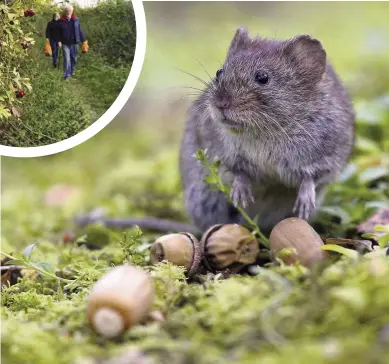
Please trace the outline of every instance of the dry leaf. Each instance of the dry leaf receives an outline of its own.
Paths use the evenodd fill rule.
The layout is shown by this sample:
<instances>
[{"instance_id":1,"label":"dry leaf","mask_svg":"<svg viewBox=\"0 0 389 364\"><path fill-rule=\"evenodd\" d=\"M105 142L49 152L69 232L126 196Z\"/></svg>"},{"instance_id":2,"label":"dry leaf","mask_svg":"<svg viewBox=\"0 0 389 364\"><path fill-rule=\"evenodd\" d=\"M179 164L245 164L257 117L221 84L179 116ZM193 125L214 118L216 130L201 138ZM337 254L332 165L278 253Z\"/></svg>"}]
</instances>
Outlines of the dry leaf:
<instances>
[{"instance_id":1,"label":"dry leaf","mask_svg":"<svg viewBox=\"0 0 389 364\"><path fill-rule=\"evenodd\" d=\"M346 239L342 238L324 238L325 245L326 244L332 244L344 246L342 245L348 245L352 246L357 249L355 250L362 251L373 251L372 245L371 241L367 240Z\"/></svg>"},{"instance_id":2,"label":"dry leaf","mask_svg":"<svg viewBox=\"0 0 389 364\"><path fill-rule=\"evenodd\" d=\"M21 117L22 113L20 108L15 107L11 107L11 114L16 117L19 118Z\"/></svg>"}]
</instances>

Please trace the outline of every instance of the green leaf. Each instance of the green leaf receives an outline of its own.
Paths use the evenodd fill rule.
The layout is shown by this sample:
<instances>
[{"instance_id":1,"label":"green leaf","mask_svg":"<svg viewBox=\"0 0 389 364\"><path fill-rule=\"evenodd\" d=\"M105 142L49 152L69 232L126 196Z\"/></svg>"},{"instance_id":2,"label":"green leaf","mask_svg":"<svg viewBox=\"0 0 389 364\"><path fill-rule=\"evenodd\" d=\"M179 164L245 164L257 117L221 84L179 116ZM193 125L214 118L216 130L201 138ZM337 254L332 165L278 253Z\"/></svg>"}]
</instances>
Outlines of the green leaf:
<instances>
[{"instance_id":1,"label":"green leaf","mask_svg":"<svg viewBox=\"0 0 389 364\"><path fill-rule=\"evenodd\" d=\"M342 223L347 224L349 224L351 220L351 218L348 212L338 206L324 206L320 208L320 212L321 211L326 213L340 218Z\"/></svg>"},{"instance_id":2,"label":"green leaf","mask_svg":"<svg viewBox=\"0 0 389 364\"><path fill-rule=\"evenodd\" d=\"M372 233L366 233L361 236L364 238L377 240L378 236L379 237L377 234Z\"/></svg>"},{"instance_id":3,"label":"green leaf","mask_svg":"<svg viewBox=\"0 0 389 364\"><path fill-rule=\"evenodd\" d=\"M358 252L354 251L355 250L345 248L341 246L333 244L329 244L321 246L321 249L327 251L331 251L336 252L340 254L344 255L352 259L357 259L359 255Z\"/></svg>"},{"instance_id":4,"label":"green leaf","mask_svg":"<svg viewBox=\"0 0 389 364\"><path fill-rule=\"evenodd\" d=\"M378 144L374 141L367 138L365 138L361 136L357 136L356 139L356 148L366 153L366 154L370 153L373 154L377 154L381 152Z\"/></svg>"},{"instance_id":5,"label":"green leaf","mask_svg":"<svg viewBox=\"0 0 389 364\"><path fill-rule=\"evenodd\" d=\"M374 230L378 232L382 232L389 233L389 224L387 225L376 225L374 228Z\"/></svg>"},{"instance_id":6,"label":"green leaf","mask_svg":"<svg viewBox=\"0 0 389 364\"><path fill-rule=\"evenodd\" d=\"M11 116L11 114L9 110L4 108L0 106L0 119L3 118L7 118Z\"/></svg>"},{"instance_id":7,"label":"green leaf","mask_svg":"<svg viewBox=\"0 0 389 364\"><path fill-rule=\"evenodd\" d=\"M49 262L45 261L37 263L34 263L35 267L36 266L47 272L51 273L55 273L55 269L53 265Z\"/></svg>"},{"instance_id":8,"label":"green leaf","mask_svg":"<svg viewBox=\"0 0 389 364\"><path fill-rule=\"evenodd\" d=\"M17 259L12 259L14 260L10 260L4 263L6 265L23 265L24 267L25 263L23 260Z\"/></svg>"},{"instance_id":9,"label":"green leaf","mask_svg":"<svg viewBox=\"0 0 389 364\"><path fill-rule=\"evenodd\" d=\"M389 169L384 167L370 167L372 168L368 168L363 172L359 175L359 179L362 183L366 183L371 182L373 181L389 175Z\"/></svg>"},{"instance_id":10,"label":"green leaf","mask_svg":"<svg viewBox=\"0 0 389 364\"><path fill-rule=\"evenodd\" d=\"M217 184L218 181L216 177L210 174L208 175L204 178L204 182L206 182L208 184Z\"/></svg>"},{"instance_id":11,"label":"green leaf","mask_svg":"<svg viewBox=\"0 0 389 364\"><path fill-rule=\"evenodd\" d=\"M23 250L22 255L23 257L27 262L30 261L31 256L36 245L36 243L35 243L28 246Z\"/></svg>"},{"instance_id":12,"label":"green leaf","mask_svg":"<svg viewBox=\"0 0 389 364\"><path fill-rule=\"evenodd\" d=\"M381 248L385 248L386 246L389 242L389 233L384 235L379 238L378 243Z\"/></svg>"}]
</instances>

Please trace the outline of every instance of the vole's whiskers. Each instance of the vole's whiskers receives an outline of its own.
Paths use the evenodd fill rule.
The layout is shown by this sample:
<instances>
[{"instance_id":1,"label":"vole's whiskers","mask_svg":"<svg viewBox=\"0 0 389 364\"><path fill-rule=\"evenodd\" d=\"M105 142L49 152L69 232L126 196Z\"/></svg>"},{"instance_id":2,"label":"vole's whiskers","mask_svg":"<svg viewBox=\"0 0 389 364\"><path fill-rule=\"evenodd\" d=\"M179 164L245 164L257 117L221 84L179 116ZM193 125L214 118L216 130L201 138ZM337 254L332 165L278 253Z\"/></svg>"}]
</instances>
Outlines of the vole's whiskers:
<instances>
[{"instance_id":1,"label":"vole's whiskers","mask_svg":"<svg viewBox=\"0 0 389 364\"><path fill-rule=\"evenodd\" d=\"M290 118L285 118L284 116L284 119L287 123L286 127L284 128L274 119L267 115L273 121L278 124L289 137L288 139L291 140L288 131L290 131L292 127L296 127L303 132L306 137L312 142L314 141L314 136L307 132L304 127L300 124L298 120ZM262 105L262 109L271 111L273 110L269 107Z\"/></svg>"},{"instance_id":2,"label":"vole's whiskers","mask_svg":"<svg viewBox=\"0 0 389 364\"><path fill-rule=\"evenodd\" d=\"M204 89L202 89L190 86L176 86L174 87L169 87L169 89L174 89L172 90L179 89L189 89L199 91L199 95L204 92Z\"/></svg>"},{"instance_id":3,"label":"vole's whiskers","mask_svg":"<svg viewBox=\"0 0 389 364\"><path fill-rule=\"evenodd\" d=\"M206 69L202 63L197 59L196 59L199 64L208 76L212 85L213 85L213 80L211 76Z\"/></svg>"},{"instance_id":4,"label":"vole's whiskers","mask_svg":"<svg viewBox=\"0 0 389 364\"><path fill-rule=\"evenodd\" d=\"M193 74L180 69L177 69L177 70L186 74L192 77L197 80L203 84L207 87L213 87L213 85L207 82L201 78Z\"/></svg>"},{"instance_id":5,"label":"vole's whiskers","mask_svg":"<svg viewBox=\"0 0 389 364\"><path fill-rule=\"evenodd\" d=\"M188 99L189 96L198 96L198 94L196 93L189 93L176 97L169 98L167 101L169 105L170 104L171 104L184 99Z\"/></svg>"},{"instance_id":6,"label":"vole's whiskers","mask_svg":"<svg viewBox=\"0 0 389 364\"><path fill-rule=\"evenodd\" d=\"M275 136L272 132L271 127L270 129L268 125L265 124L267 123L260 124L257 119L253 118L250 118L249 121L250 122L256 125L256 130L266 129L265 130L270 139L274 139L275 137Z\"/></svg>"},{"instance_id":7,"label":"vole's whiskers","mask_svg":"<svg viewBox=\"0 0 389 364\"><path fill-rule=\"evenodd\" d=\"M265 117L270 119L279 129L286 137L290 142L292 142L291 138L279 122L274 118L259 111L260 114ZM264 125L266 125L265 122Z\"/></svg>"}]
</instances>

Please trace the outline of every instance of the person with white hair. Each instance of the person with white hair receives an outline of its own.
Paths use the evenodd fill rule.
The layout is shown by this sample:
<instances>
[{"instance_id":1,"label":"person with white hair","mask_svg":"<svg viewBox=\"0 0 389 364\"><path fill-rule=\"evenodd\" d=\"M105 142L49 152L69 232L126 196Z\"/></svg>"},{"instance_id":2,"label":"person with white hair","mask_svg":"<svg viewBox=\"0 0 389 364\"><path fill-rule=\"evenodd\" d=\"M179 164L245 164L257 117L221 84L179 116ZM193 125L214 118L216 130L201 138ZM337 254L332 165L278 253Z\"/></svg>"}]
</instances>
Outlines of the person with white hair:
<instances>
[{"instance_id":1,"label":"person with white hair","mask_svg":"<svg viewBox=\"0 0 389 364\"><path fill-rule=\"evenodd\" d=\"M78 45L80 42L84 43L85 39L84 34L81 28L79 19L73 12L73 8L70 4L66 4L64 8L63 14L60 20L60 38L59 47L63 47L64 59L64 79L66 80L72 76L74 72L77 61Z\"/></svg>"}]
</instances>

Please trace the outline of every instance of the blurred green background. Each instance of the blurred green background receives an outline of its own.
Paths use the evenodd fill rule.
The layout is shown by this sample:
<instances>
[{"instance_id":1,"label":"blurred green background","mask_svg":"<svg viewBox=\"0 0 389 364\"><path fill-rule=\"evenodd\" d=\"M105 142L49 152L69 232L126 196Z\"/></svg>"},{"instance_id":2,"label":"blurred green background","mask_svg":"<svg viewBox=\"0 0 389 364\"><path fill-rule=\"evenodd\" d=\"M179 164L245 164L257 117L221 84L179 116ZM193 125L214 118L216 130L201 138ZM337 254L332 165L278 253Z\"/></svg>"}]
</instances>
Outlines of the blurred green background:
<instances>
[{"instance_id":1,"label":"blurred green background","mask_svg":"<svg viewBox=\"0 0 389 364\"><path fill-rule=\"evenodd\" d=\"M154 123L161 119L170 118L169 124L184 121L185 100L173 101L189 92L183 86L202 86L199 82L177 69L183 70L205 79L209 78L202 66L213 76L224 60L227 49L236 29L240 25L246 26L252 35L258 35L273 38L287 38L299 34L308 33L321 40L328 54L328 58L346 83L356 102L363 97L374 97L384 94L389 90L387 69L389 57L389 25L387 19L389 11L389 4L384 2L212 2L144 2L148 29L147 52L141 76L136 89L127 106L120 115L128 120L129 125L139 120L143 125Z\"/></svg>"}]
</instances>

